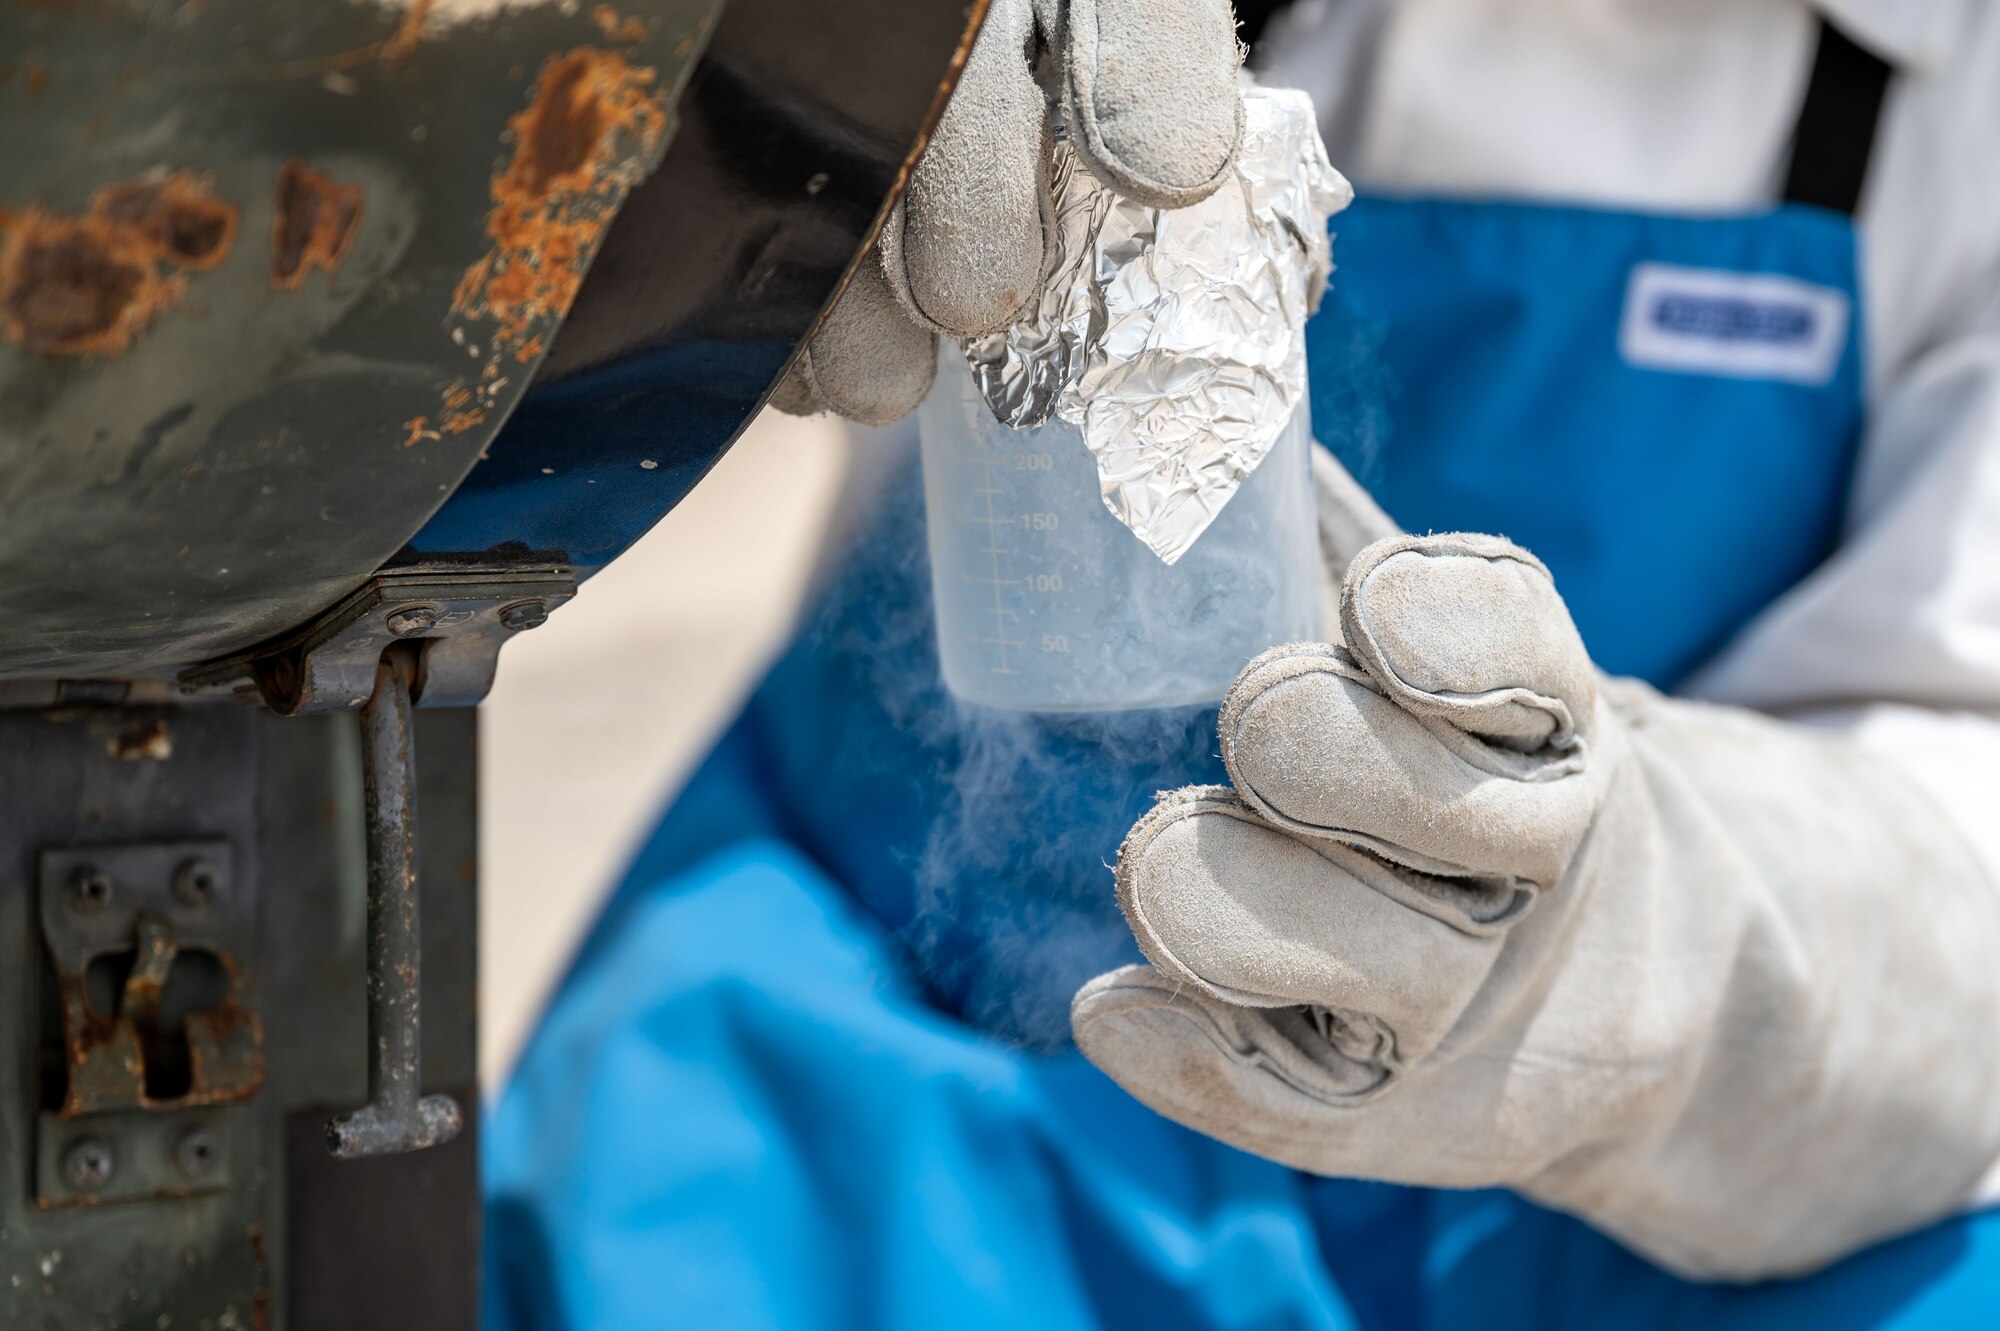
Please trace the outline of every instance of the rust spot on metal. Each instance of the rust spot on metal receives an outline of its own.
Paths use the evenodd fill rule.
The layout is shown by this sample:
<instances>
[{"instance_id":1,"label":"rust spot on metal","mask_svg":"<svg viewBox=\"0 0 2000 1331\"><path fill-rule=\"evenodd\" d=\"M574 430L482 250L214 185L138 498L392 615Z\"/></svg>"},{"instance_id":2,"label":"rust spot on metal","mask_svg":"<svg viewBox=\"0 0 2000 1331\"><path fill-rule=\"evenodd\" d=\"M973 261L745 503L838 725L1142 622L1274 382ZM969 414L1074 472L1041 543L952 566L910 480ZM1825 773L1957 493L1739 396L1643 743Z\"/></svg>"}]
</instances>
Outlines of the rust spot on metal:
<instances>
[{"instance_id":1,"label":"rust spot on metal","mask_svg":"<svg viewBox=\"0 0 2000 1331\"><path fill-rule=\"evenodd\" d=\"M487 420L484 409L471 408L449 414L442 421L441 428L445 433L460 434L472 429Z\"/></svg>"},{"instance_id":2,"label":"rust spot on metal","mask_svg":"<svg viewBox=\"0 0 2000 1331\"><path fill-rule=\"evenodd\" d=\"M540 201L557 188L588 186L583 174L601 143L612 109L602 75L611 71L614 86L619 81L616 68L623 60L581 50L561 58L543 72L533 104L510 122L516 141L515 155L505 183L510 192L530 202Z\"/></svg>"},{"instance_id":3,"label":"rust spot on metal","mask_svg":"<svg viewBox=\"0 0 2000 1331\"><path fill-rule=\"evenodd\" d=\"M49 78L48 66L40 61L33 61L26 68L24 80L27 91L31 94L39 94L46 88Z\"/></svg>"},{"instance_id":4,"label":"rust spot on metal","mask_svg":"<svg viewBox=\"0 0 2000 1331\"><path fill-rule=\"evenodd\" d=\"M463 309L482 298L485 285L490 275L495 259L494 255L488 254L469 267L454 289L452 310L457 311Z\"/></svg>"},{"instance_id":5,"label":"rust spot on metal","mask_svg":"<svg viewBox=\"0 0 2000 1331\"><path fill-rule=\"evenodd\" d=\"M394 32L381 47L381 59L386 63L398 62L412 55L422 40L424 27L428 19L434 0L413 0Z\"/></svg>"},{"instance_id":6,"label":"rust spot on metal","mask_svg":"<svg viewBox=\"0 0 2000 1331\"><path fill-rule=\"evenodd\" d=\"M331 274L337 269L352 243L364 208L363 190L357 185L342 185L295 159L285 162L278 171L273 239L272 284L282 289L297 289L313 267Z\"/></svg>"},{"instance_id":7,"label":"rust spot on metal","mask_svg":"<svg viewBox=\"0 0 2000 1331\"><path fill-rule=\"evenodd\" d=\"M123 762L165 761L171 758L173 750L170 733L164 720L135 722L122 728L107 741L107 751L110 757Z\"/></svg>"},{"instance_id":8,"label":"rust spot on metal","mask_svg":"<svg viewBox=\"0 0 2000 1331\"><path fill-rule=\"evenodd\" d=\"M209 1011L195 1015L205 1018L210 1032L217 1040L230 1040L249 1029L252 1018L239 1004L231 1001Z\"/></svg>"},{"instance_id":9,"label":"rust spot on metal","mask_svg":"<svg viewBox=\"0 0 2000 1331\"><path fill-rule=\"evenodd\" d=\"M180 270L208 271L227 256L237 225L237 208L208 194L206 183L187 171L149 175L111 184L94 193L87 214L67 217L36 206L0 216L7 238L0 250L0 328L8 340L32 352L55 355L118 355L184 293L186 281Z\"/></svg>"},{"instance_id":10,"label":"rust spot on metal","mask_svg":"<svg viewBox=\"0 0 2000 1331\"><path fill-rule=\"evenodd\" d=\"M404 448L415 447L420 441L441 439L441 434L436 430L429 428L430 417L426 416L417 416L403 423L406 434L403 444Z\"/></svg>"},{"instance_id":11,"label":"rust spot on metal","mask_svg":"<svg viewBox=\"0 0 2000 1331\"><path fill-rule=\"evenodd\" d=\"M66 1118L122 1108L160 1109L234 1103L253 1097L261 1087L266 1063L261 1020L240 1000L241 982L235 959L223 953L214 954L230 980L227 996L215 1010L188 1014L183 1022L191 1077L184 1095L158 1099L148 1093L142 1027L151 1031L158 1021L160 994L179 949L170 925L156 917L141 915L132 971L118 997L116 1013L100 1013L88 1002L86 969L58 971L68 1078L60 1114Z\"/></svg>"},{"instance_id":12,"label":"rust spot on metal","mask_svg":"<svg viewBox=\"0 0 2000 1331\"><path fill-rule=\"evenodd\" d=\"M179 1105L236 1103L253 1097L262 1086L266 1060L263 1028L256 1014L237 1002L232 988L232 997L214 1010L187 1015L185 1022L193 1080L190 1092L172 1103ZM229 967L234 980L234 965Z\"/></svg>"},{"instance_id":13,"label":"rust spot on metal","mask_svg":"<svg viewBox=\"0 0 2000 1331\"><path fill-rule=\"evenodd\" d=\"M165 761L171 758L173 750L170 733L164 720L135 722L119 730L107 742L107 751L110 757L122 762Z\"/></svg>"},{"instance_id":14,"label":"rust spot on metal","mask_svg":"<svg viewBox=\"0 0 2000 1331\"><path fill-rule=\"evenodd\" d=\"M592 9L591 18L608 39L624 44L636 44L644 41L648 35L647 27L643 20L636 16L621 19L615 9L608 4L599 4Z\"/></svg>"},{"instance_id":15,"label":"rust spot on metal","mask_svg":"<svg viewBox=\"0 0 2000 1331\"><path fill-rule=\"evenodd\" d=\"M9 340L32 352L57 355L118 354L181 295L185 279L158 271L156 246L136 227L99 217L62 217L32 207L9 225L4 252L0 252L0 321Z\"/></svg>"},{"instance_id":16,"label":"rust spot on metal","mask_svg":"<svg viewBox=\"0 0 2000 1331\"><path fill-rule=\"evenodd\" d=\"M548 328L566 312L581 282L583 268L618 202L639 174L639 159L656 148L668 121L655 91L656 71L631 64L615 52L583 47L552 59L541 69L528 107L509 120L512 156L490 187L494 204L486 224L493 248L468 268L455 291L453 313L494 320L493 357L508 353L524 363L538 354Z\"/></svg>"},{"instance_id":17,"label":"rust spot on metal","mask_svg":"<svg viewBox=\"0 0 2000 1331\"><path fill-rule=\"evenodd\" d=\"M238 209L212 196L190 171L179 171L160 178L142 178L113 184L97 191L91 202L91 214L132 226L148 237L164 260L193 271L210 271L225 259L233 243L238 222Z\"/></svg>"}]
</instances>

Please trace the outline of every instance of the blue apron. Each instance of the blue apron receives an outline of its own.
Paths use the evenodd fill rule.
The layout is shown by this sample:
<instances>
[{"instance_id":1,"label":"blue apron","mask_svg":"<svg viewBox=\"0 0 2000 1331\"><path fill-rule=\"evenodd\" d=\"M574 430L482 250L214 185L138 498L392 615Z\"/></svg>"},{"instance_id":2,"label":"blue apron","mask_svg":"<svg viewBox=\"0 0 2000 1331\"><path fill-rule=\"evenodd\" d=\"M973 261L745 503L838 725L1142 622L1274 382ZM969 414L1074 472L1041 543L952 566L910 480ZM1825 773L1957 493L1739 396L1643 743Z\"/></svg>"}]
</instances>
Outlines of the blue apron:
<instances>
[{"instance_id":1,"label":"blue apron","mask_svg":"<svg viewBox=\"0 0 2000 1331\"><path fill-rule=\"evenodd\" d=\"M1136 958L1106 868L1124 831L1163 786L1220 779L1212 710L1052 720L958 707L937 679L916 485L893 492L795 642L662 822L601 918L493 1115L488 1133L488 1314L493 1331L613 1328L1319 1328L1939 1328L2000 1324L2000 1214L1949 1221L1799 1281L1731 1289L1675 1281L1575 1221L1499 1192L1449 1193L1301 1176L1156 1118L1064 1048L1069 994L1093 973ZM1752 217L1670 219L1546 206L1365 199L1336 221L1337 284L1309 330L1315 426L1405 528L1504 531L1549 562L1599 663L1670 686L1827 554L1837 534L1860 421L1860 314L1853 229L1842 215L1792 204Z\"/></svg>"}]
</instances>

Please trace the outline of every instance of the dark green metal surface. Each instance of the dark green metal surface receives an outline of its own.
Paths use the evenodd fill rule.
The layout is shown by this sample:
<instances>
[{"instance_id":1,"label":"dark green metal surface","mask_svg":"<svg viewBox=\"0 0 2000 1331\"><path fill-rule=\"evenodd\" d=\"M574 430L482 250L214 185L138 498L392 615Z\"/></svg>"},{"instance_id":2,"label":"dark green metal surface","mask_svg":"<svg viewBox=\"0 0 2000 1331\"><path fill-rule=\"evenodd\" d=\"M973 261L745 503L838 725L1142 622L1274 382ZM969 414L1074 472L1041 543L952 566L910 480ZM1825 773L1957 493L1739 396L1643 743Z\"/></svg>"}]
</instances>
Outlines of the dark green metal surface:
<instances>
[{"instance_id":1,"label":"dark green metal surface","mask_svg":"<svg viewBox=\"0 0 2000 1331\"><path fill-rule=\"evenodd\" d=\"M340 1164L325 1153L326 1121L368 1099L362 779L358 734L348 716L281 717L214 698L169 707L177 671L261 647L296 645L298 689L259 690L269 706L359 705L343 663L371 671L383 642L350 629L408 605L370 602L319 639L309 629L365 583L427 578L421 702L472 703L485 689L492 637L538 623L569 594L571 547L603 564L674 504L730 445L858 260L938 115L984 6L976 0L731 0L732 25L714 32L723 1L414 0L415 11L354 0L0 0L0 1015L0 1328L472 1328L478 1316L474 717L469 709L419 712L416 725L421 911L422 1087L456 1095L469 1120L459 1140L411 1155ZM109 1063L99 1096L67 1099L65 1011L41 903L74 869L67 850L120 846L154 893L171 848L216 844L255 941L228 959L261 1031L262 1086L229 1104L160 1096L129 1108ZM496 442L576 296L542 394ZM160 968L180 967L152 910L133 927ZM578 286L627 190L644 181L586 290ZM665 168L676 99L697 59L706 62ZM509 581L475 605L453 599L481 569ZM109 1149L109 1178L73 1167L84 1145ZM192 1174L179 1155L193 1133L216 1158ZM140 990L105 986L103 1015ZM458 518L424 524L456 489Z\"/></svg>"},{"instance_id":2,"label":"dark green metal surface","mask_svg":"<svg viewBox=\"0 0 2000 1331\"><path fill-rule=\"evenodd\" d=\"M666 106L700 54L722 0L620 0L613 6L433 4L426 24L404 24L405 12L347 0L109 0L102 4L0 4L0 495L0 678L151 675L249 646L312 617L388 559L457 485L525 389L602 227L624 190L659 161L671 128ZM166 176L194 195L207 234L157 235L121 222L134 195ZM532 226L502 225L506 190L538 200ZM324 263L310 261L316 218ZM468 8L488 17L449 23Z\"/></svg>"},{"instance_id":3,"label":"dark green metal surface","mask_svg":"<svg viewBox=\"0 0 2000 1331\"><path fill-rule=\"evenodd\" d=\"M472 1327L476 1321L478 1205L471 1135L435 1152L342 1166L325 1155L326 1116L366 1100L364 872L359 743L352 717L290 718L219 703L178 709L83 709L62 713L0 712L0 855L0 958L0 1077L0 1328L103 1328ZM265 1080L256 1100L233 1108L89 1115L63 1120L39 1110L49 1040L34 866L45 848L225 838L238 882L254 897L259 956L242 959L265 1033ZM474 715L469 709L418 713L425 1085L455 1091L476 1115L474 979L475 902ZM73 1140L91 1135L112 1144L119 1171L139 1170L141 1183L171 1181L163 1154L189 1125L216 1126L228 1189L204 1194L42 1206L37 1187ZM118 756L120 737L159 722L168 756Z\"/></svg>"}]
</instances>

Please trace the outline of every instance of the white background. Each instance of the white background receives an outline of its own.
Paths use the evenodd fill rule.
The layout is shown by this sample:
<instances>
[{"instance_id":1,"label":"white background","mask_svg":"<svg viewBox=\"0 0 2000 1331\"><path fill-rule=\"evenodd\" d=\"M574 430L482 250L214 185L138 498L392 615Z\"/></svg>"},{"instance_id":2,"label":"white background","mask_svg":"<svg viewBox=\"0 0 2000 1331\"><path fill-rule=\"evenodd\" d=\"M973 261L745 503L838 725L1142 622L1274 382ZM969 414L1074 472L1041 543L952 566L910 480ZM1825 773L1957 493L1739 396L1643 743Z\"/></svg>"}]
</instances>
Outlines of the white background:
<instances>
[{"instance_id":1,"label":"white background","mask_svg":"<svg viewBox=\"0 0 2000 1331\"><path fill-rule=\"evenodd\" d=\"M495 1092L611 883L785 638L852 443L832 418L801 420L766 412L691 497L541 627L512 641L502 655L495 688L481 710L480 1072L489 1095Z\"/></svg>"}]
</instances>

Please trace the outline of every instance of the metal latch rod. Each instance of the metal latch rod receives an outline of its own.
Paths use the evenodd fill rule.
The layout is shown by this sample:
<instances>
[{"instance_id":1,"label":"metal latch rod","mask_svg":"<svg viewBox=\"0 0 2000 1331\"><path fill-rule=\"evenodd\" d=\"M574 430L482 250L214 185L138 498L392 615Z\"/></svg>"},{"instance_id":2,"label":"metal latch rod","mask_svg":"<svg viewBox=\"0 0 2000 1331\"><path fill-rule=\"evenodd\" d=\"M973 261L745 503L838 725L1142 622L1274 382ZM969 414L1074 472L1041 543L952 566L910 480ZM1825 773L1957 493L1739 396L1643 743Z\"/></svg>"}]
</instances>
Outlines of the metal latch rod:
<instances>
[{"instance_id":1,"label":"metal latch rod","mask_svg":"<svg viewBox=\"0 0 2000 1331\"><path fill-rule=\"evenodd\" d=\"M327 1128L328 1147L337 1158L354 1159L418 1150L448 1142L461 1132L464 1117L455 1098L445 1094L421 1095L420 957L412 690L416 666L416 643L399 643L386 649L377 668L372 695L361 712L367 840L367 1009L370 1102L361 1109L333 1117Z\"/></svg>"}]
</instances>

